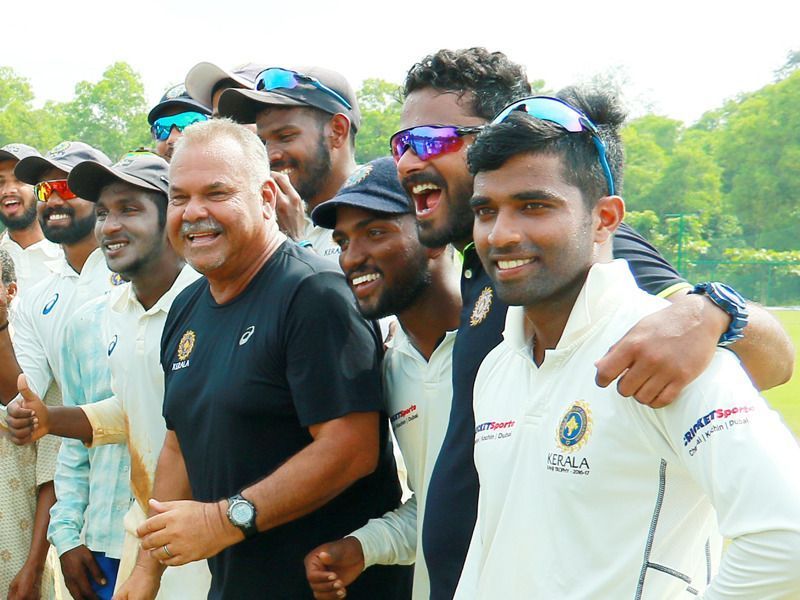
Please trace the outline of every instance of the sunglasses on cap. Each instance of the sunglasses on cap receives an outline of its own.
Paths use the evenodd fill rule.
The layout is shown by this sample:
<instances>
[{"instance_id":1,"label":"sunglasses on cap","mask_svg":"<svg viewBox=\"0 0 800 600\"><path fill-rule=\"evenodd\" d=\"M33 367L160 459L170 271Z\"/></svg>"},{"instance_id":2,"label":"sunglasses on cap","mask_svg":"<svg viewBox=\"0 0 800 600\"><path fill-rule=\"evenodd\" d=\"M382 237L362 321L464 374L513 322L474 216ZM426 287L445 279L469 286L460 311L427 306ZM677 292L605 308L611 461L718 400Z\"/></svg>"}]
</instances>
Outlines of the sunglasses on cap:
<instances>
[{"instance_id":1,"label":"sunglasses on cap","mask_svg":"<svg viewBox=\"0 0 800 600\"><path fill-rule=\"evenodd\" d=\"M293 89L303 84L307 85L309 84L334 98L348 110L352 109L351 104L342 96L334 90L320 82L316 78L290 70L281 68L270 68L263 71L257 76L255 88L258 91L271 91L283 89Z\"/></svg>"},{"instance_id":2,"label":"sunglasses on cap","mask_svg":"<svg viewBox=\"0 0 800 600\"><path fill-rule=\"evenodd\" d=\"M598 128L583 112L560 99L546 96L536 96L519 100L507 106L492 121L492 125L503 123L513 112L522 111L535 118L555 123L567 131L572 133L589 132L598 153L599 161L608 184L609 195L614 195L615 189L613 178L608 162L605 145L599 135Z\"/></svg>"},{"instance_id":3,"label":"sunglasses on cap","mask_svg":"<svg viewBox=\"0 0 800 600\"><path fill-rule=\"evenodd\" d=\"M62 200L69 200L77 197L70 189L66 179L59 179L40 182L34 186L34 191L36 199L41 202L47 202L53 193L57 193Z\"/></svg>"},{"instance_id":4,"label":"sunglasses on cap","mask_svg":"<svg viewBox=\"0 0 800 600\"><path fill-rule=\"evenodd\" d=\"M163 141L167 140L173 127L177 128L181 132L187 127L195 123L208 120L207 116L197 112L189 111L156 119L151 127L151 132L154 139L158 141Z\"/></svg>"},{"instance_id":5,"label":"sunglasses on cap","mask_svg":"<svg viewBox=\"0 0 800 600\"><path fill-rule=\"evenodd\" d=\"M410 147L420 159L424 161L442 154L459 151L463 145L462 136L481 132L482 126L464 127L436 125L426 125L414 127L396 132L390 139L390 148L395 161L399 161L403 155Z\"/></svg>"}]
</instances>

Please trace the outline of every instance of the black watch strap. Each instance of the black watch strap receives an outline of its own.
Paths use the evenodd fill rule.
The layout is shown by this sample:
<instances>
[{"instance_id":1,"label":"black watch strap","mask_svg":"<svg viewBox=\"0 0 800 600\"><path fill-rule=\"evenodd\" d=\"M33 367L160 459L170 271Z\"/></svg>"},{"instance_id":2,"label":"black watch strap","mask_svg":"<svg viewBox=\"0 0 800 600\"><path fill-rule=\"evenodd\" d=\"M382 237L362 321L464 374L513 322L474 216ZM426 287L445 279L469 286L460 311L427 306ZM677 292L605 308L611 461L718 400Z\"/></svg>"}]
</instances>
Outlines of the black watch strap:
<instances>
[{"instance_id":1,"label":"black watch strap","mask_svg":"<svg viewBox=\"0 0 800 600\"><path fill-rule=\"evenodd\" d=\"M228 498L228 503L227 516L230 522L244 533L246 539L251 538L257 534L256 519L257 512L254 505L240 494L237 494Z\"/></svg>"}]
</instances>

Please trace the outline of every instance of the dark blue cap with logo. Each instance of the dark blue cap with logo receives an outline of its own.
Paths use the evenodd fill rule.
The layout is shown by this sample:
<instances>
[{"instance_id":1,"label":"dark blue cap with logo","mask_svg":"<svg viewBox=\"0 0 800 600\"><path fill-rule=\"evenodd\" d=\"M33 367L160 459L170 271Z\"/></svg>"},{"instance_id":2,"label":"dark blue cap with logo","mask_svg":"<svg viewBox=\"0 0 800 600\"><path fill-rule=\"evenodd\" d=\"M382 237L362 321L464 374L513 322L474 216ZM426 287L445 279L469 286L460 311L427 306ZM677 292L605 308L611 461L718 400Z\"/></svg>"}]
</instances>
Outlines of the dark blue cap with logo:
<instances>
[{"instance_id":1,"label":"dark blue cap with logo","mask_svg":"<svg viewBox=\"0 0 800 600\"><path fill-rule=\"evenodd\" d=\"M40 182L47 171L54 168L69 173L78 164L87 160L93 160L106 165L110 165L111 161L103 152L83 142L64 141L60 143L53 148L43 157L39 155L28 156L20 161L16 166L14 172L16 177L21 181L34 185Z\"/></svg>"},{"instance_id":2,"label":"dark blue cap with logo","mask_svg":"<svg viewBox=\"0 0 800 600\"><path fill-rule=\"evenodd\" d=\"M181 83L170 88L166 91L157 105L152 108L147 117L148 123L152 126L156 119L164 115L167 111L176 107L182 109L186 112L192 111L209 116L211 115L211 109L202 103L191 97L187 91L185 85Z\"/></svg>"},{"instance_id":3,"label":"dark blue cap with logo","mask_svg":"<svg viewBox=\"0 0 800 600\"><path fill-rule=\"evenodd\" d=\"M97 202L103 188L112 183L123 182L145 190L154 191L167 195L169 187L169 164L162 158L154 153L143 151L137 151L129 153L111 167L94 161L86 161L79 164L73 169L68 178L68 185L75 194L88 201Z\"/></svg>"},{"instance_id":4,"label":"dark blue cap with logo","mask_svg":"<svg viewBox=\"0 0 800 600\"><path fill-rule=\"evenodd\" d=\"M336 225L336 211L339 206L350 206L389 215L409 214L413 212L411 201L399 181L395 162L390 156L374 160L358 168L347 180L334 198L320 204L310 213L314 224L327 229L334 229Z\"/></svg>"}]
</instances>

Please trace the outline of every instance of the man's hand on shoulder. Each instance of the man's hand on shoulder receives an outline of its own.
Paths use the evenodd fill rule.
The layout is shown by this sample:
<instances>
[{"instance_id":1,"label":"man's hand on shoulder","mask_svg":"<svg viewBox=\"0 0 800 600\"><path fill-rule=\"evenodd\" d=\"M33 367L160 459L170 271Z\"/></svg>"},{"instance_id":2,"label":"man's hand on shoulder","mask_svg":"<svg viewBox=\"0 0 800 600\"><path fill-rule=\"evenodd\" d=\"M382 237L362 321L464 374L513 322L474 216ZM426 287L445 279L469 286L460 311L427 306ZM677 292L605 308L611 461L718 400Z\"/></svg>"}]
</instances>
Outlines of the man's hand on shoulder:
<instances>
[{"instance_id":1,"label":"man's hand on shoulder","mask_svg":"<svg viewBox=\"0 0 800 600\"><path fill-rule=\"evenodd\" d=\"M305 559L306 575L316 600L335 600L346 597L346 586L350 585L364 570L364 559L363 552L360 542L355 537L346 537L342 539L321 545L309 552Z\"/></svg>"},{"instance_id":2,"label":"man's hand on shoulder","mask_svg":"<svg viewBox=\"0 0 800 600\"><path fill-rule=\"evenodd\" d=\"M720 337L728 325L729 317L716 307L706 306L709 301L698 295L689 295L677 299L665 308L642 319L595 364L597 371L596 381L599 386L605 387L618 378L617 388L620 394L627 397L633 396L639 402L654 408L666 406L675 400L684 388L700 375L707 367L713 358Z\"/></svg>"}]
</instances>

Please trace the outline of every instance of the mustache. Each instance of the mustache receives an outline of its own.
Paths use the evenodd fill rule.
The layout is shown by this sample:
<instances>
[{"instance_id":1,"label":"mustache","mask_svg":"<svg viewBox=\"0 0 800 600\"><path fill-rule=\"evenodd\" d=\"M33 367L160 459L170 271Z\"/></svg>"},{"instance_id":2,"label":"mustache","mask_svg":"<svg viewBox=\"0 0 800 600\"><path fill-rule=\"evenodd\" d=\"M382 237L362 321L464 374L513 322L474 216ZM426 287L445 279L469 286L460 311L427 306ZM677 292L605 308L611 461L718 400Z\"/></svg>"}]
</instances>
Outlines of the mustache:
<instances>
[{"instance_id":1,"label":"mustache","mask_svg":"<svg viewBox=\"0 0 800 600\"><path fill-rule=\"evenodd\" d=\"M501 260L505 257L511 255L536 257L541 256L541 251L537 246L528 244L518 244L514 246L507 246L496 248L491 246L486 253L486 258L489 260Z\"/></svg>"},{"instance_id":2,"label":"mustache","mask_svg":"<svg viewBox=\"0 0 800 600\"><path fill-rule=\"evenodd\" d=\"M68 204L65 203L57 207L53 207L46 205L42 212L42 217L46 219L50 215L54 213L65 214L71 217L75 217L75 209Z\"/></svg>"},{"instance_id":3,"label":"mustache","mask_svg":"<svg viewBox=\"0 0 800 600\"><path fill-rule=\"evenodd\" d=\"M188 222L182 222L180 229L180 235L184 236L192 234L212 232L213 233L222 233L224 228L213 218L210 217L203 220L190 223Z\"/></svg>"},{"instance_id":4,"label":"mustache","mask_svg":"<svg viewBox=\"0 0 800 600\"><path fill-rule=\"evenodd\" d=\"M447 187L445 180L438 173L422 172L416 172L405 177L401 180L401 184L409 194L412 187L419 184L431 183L443 189Z\"/></svg>"}]
</instances>

